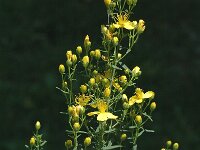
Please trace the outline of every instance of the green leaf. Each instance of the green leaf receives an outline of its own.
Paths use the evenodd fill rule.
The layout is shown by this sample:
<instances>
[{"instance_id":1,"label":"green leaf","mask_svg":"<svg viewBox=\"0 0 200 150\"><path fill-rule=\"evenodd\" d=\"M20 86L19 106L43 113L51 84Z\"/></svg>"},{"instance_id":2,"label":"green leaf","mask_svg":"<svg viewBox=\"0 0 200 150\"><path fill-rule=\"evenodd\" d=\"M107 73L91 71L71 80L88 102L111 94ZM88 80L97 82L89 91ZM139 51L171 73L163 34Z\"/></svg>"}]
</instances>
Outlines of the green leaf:
<instances>
[{"instance_id":1,"label":"green leaf","mask_svg":"<svg viewBox=\"0 0 200 150\"><path fill-rule=\"evenodd\" d=\"M29 149L29 146L27 145L24 146L28 149Z\"/></svg>"},{"instance_id":2,"label":"green leaf","mask_svg":"<svg viewBox=\"0 0 200 150\"><path fill-rule=\"evenodd\" d=\"M103 150L109 150L119 148L124 146L121 145L115 145L111 146L103 147Z\"/></svg>"},{"instance_id":3,"label":"green leaf","mask_svg":"<svg viewBox=\"0 0 200 150\"><path fill-rule=\"evenodd\" d=\"M129 129L135 129L137 127L135 126L129 126Z\"/></svg>"},{"instance_id":4,"label":"green leaf","mask_svg":"<svg viewBox=\"0 0 200 150\"><path fill-rule=\"evenodd\" d=\"M153 130L151 130L145 129L145 132L152 133L156 132Z\"/></svg>"},{"instance_id":5,"label":"green leaf","mask_svg":"<svg viewBox=\"0 0 200 150\"><path fill-rule=\"evenodd\" d=\"M122 70L122 69L114 65L112 65L113 68L118 70Z\"/></svg>"},{"instance_id":6,"label":"green leaf","mask_svg":"<svg viewBox=\"0 0 200 150\"><path fill-rule=\"evenodd\" d=\"M152 116L149 116L146 112L142 114L147 117L147 118L153 122L153 121L151 117Z\"/></svg>"},{"instance_id":7,"label":"green leaf","mask_svg":"<svg viewBox=\"0 0 200 150\"><path fill-rule=\"evenodd\" d=\"M145 130L143 128L142 131L139 132L138 137L142 135L143 134Z\"/></svg>"},{"instance_id":8,"label":"green leaf","mask_svg":"<svg viewBox=\"0 0 200 150\"><path fill-rule=\"evenodd\" d=\"M133 150L137 150L137 145L134 145L132 149Z\"/></svg>"}]
</instances>

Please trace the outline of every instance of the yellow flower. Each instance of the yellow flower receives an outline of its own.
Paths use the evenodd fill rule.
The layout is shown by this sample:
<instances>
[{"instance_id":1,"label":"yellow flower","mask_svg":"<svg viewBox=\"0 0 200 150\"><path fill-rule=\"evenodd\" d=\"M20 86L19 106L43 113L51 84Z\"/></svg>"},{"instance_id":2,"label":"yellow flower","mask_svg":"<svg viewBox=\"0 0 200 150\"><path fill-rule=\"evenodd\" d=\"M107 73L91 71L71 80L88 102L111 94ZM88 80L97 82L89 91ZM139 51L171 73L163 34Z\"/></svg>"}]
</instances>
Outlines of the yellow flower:
<instances>
[{"instance_id":1,"label":"yellow flower","mask_svg":"<svg viewBox=\"0 0 200 150\"><path fill-rule=\"evenodd\" d=\"M132 22L128 20L129 17L127 13L123 14L125 15L118 15L116 19L117 19L117 22L114 24L112 25L116 28L124 28L128 30L132 30L136 28L137 24L137 22L135 21Z\"/></svg>"},{"instance_id":2,"label":"yellow flower","mask_svg":"<svg viewBox=\"0 0 200 150\"><path fill-rule=\"evenodd\" d=\"M80 105L82 106L86 106L90 100L90 96L85 96L87 95L83 94L75 98L75 102Z\"/></svg>"},{"instance_id":3,"label":"yellow flower","mask_svg":"<svg viewBox=\"0 0 200 150\"><path fill-rule=\"evenodd\" d=\"M117 116L116 116L109 112L107 112L105 111L109 108L108 107L107 103L103 101L99 101L98 103L97 101L96 107L97 107L99 111L96 111L88 113L87 115L90 116L97 114L98 115L97 118L98 121L107 121L109 119L116 119L119 117Z\"/></svg>"},{"instance_id":4,"label":"yellow flower","mask_svg":"<svg viewBox=\"0 0 200 150\"><path fill-rule=\"evenodd\" d=\"M136 103L138 103L138 104L143 102L143 99L151 98L155 97L153 96L155 95L153 91L149 91L145 93L141 90L143 89L137 88L135 90L135 95L130 98L129 100L129 104L130 106Z\"/></svg>"}]
</instances>

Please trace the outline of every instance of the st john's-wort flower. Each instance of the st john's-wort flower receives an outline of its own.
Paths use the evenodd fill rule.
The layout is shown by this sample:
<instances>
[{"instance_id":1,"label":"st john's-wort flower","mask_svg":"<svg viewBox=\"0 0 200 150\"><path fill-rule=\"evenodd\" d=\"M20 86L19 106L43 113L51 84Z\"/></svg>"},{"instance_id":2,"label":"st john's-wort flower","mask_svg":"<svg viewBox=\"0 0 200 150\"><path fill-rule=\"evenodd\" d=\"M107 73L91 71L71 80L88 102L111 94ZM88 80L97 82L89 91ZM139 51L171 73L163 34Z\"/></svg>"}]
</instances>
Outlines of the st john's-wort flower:
<instances>
[{"instance_id":1,"label":"st john's-wort flower","mask_svg":"<svg viewBox=\"0 0 200 150\"><path fill-rule=\"evenodd\" d=\"M143 102L144 99L150 98L154 98L155 93L153 91L149 91L145 93L144 93L142 89L138 88L136 88L135 91L135 95L130 98L129 101L129 105L131 106L136 103L138 103L138 104Z\"/></svg>"},{"instance_id":2,"label":"st john's-wort flower","mask_svg":"<svg viewBox=\"0 0 200 150\"><path fill-rule=\"evenodd\" d=\"M135 21L132 22L128 20L129 18L129 16L126 12L124 15L120 14L121 15L117 15L116 20L117 20L116 23L113 24L114 27L118 29L119 28L124 28L128 30L132 30L136 28L137 26L137 22Z\"/></svg>"},{"instance_id":3,"label":"st john's-wort flower","mask_svg":"<svg viewBox=\"0 0 200 150\"><path fill-rule=\"evenodd\" d=\"M107 121L109 119L116 119L119 117L117 116L116 116L109 112L106 112L108 108L108 106L106 102L102 101L98 101L96 105L96 107L97 107L99 111L90 112L86 115L91 116L92 116L96 114L97 114L97 120L100 121Z\"/></svg>"}]
</instances>

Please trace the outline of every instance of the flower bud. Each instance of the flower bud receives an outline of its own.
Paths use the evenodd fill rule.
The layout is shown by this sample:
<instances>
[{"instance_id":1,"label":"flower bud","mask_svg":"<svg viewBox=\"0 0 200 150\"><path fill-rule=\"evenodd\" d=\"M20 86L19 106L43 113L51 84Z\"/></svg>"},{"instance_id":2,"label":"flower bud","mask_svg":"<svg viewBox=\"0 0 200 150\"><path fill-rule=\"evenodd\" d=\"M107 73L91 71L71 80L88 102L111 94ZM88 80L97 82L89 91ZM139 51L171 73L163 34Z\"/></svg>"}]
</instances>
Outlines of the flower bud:
<instances>
[{"instance_id":1,"label":"flower bud","mask_svg":"<svg viewBox=\"0 0 200 150\"><path fill-rule=\"evenodd\" d=\"M110 3L111 5L111 0L104 0L104 2L107 8L108 6L109 8Z\"/></svg>"},{"instance_id":2,"label":"flower bud","mask_svg":"<svg viewBox=\"0 0 200 150\"><path fill-rule=\"evenodd\" d=\"M35 125L36 130L39 130L41 127L41 125L39 121L37 121Z\"/></svg>"},{"instance_id":3,"label":"flower bud","mask_svg":"<svg viewBox=\"0 0 200 150\"><path fill-rule=\"evenodd\" d=\"M86 68L89 64L89 57L88 56L84 56L82 60L83 66Z\"/></svg>"},{"instance_id":4,"label":"flower bud","mask_svg":"<svg viewBox=\"0 0 200 150\"><path fill-rule=\"evenodd\" d=\"M77 107L76 105L76 110L77 114L80 114L81 115L85 113L85 108L83 106L79 105Z\"/></svg>"},{"instance_id":5,"label":"flower bud","mask_svg":"<svg viewBox=\"0 0 200 150\"><path fill-rule=\"evenodd\" d=\"M101 29L102 34L106 34L108 29L107 28L104 24L103 26L102 24Z\"/></svg>"},{"instance_id":6,"label":"flower bud","mask_svg":"<svg viewBox=\"0 0 200 150\"><path fill-rule=\"evenodd\" d=\"M138 34L140 34L144 32L145 28L144 23L146 23L142 20L139 20L138 24L137 29Z\"/></svg>"},{"instance_id":7,"label":"flower bud","mask_svg":"<svg viewBox=\"0 0 200 150\"><path fill-rule=\"evenodd\" d=\"M126 140L127 136L124 132L121 136L121 141L122 141Z\"/></svg>"},{"instance_id":8,"label":"flower bud","mask_svg":"<svg viewBox=\"0 0 200 150\"><path fill-rule=\"evenodd\" d=\"M71 60L72 58L72 62L74 65L77 61L77 56L74 54L73 53Z\"/></svg>"},{"instance_id":9,"label":"flower bud","mask_svg":"<svg viewBox=\"0 0 200 150\"><path fill-rule=\"evenodd\" d=\"M82 52L82 47L80 46L79 45L76 49L77 54L79 54L79 56Z\"/></svg>"},{"instance_id":10,"label":"flower bud","mask_svg":"<svg viewBox=\"0 0 200 150\"><path fill-rule=\"evenodd\" d=\"M70 67L72 66L72 62L70 58L70 61L69 58L66 62L66 64L69 68Z\"/></svg>"},{"instance_id":11,"label":"flower bud","mask_svg":"<svg viewBox=\"0 0 200 150\"><path fill-rule=\"evenodd\" d=\"M135 121L137 125L140 125L142 122L142 117L139 115L138 114L135 118Z\"/></svg>"},{"instance_id":12,"label":"flower bud","mask_svg":"<svg viewBox=\"0 0 200 150\"><path fill-rule=\"evenodd\" d=\"M139 67L137 66L133 68L132 73L134 77L137 77L141 75L141 72Z\"/></svg>"},{"instance_id":13,"label":"flower bud","mask_svg":"<svg viewBox=\"0 0 200 150\"><path fill-rule=\"evenodd\" d=\"M77 123L75 122L79 122L79 116L76 111L75 112L72 117L72 122Z\"/></svg>"},{"instance_id":14,"label":"flower bud","mask_svg":"<svg viewBox=\"0 0 200 150\"><path fill-rule=\"evenodd\" d=\"M80 129L80 125L77 121L75 124L74 122L73 128L76 132L77 131Z\"/></svg>"},{"instance_id":15,"label":"flower bud","mask_svg":"<svg viewBox=\"0 0 200 150\"><path fill-rule=\"evenodd\" d=\"M86 85L82 85L80 86L80 90L82 93L86 93L87 91L87 86Z\"/></svg>"},{"instance_id":16,"label":"flower bud","mask_svg":"<svg viewBox=\"0 0 200 150\"><path fill-rule=\"evenodd\" d=\"M88 35L87 34L84 40L84 45L87 50L89 46L90 48L91 44L91 43Z\"/></svg>"},{"instance_id":17,"label":"flower bud","mask_svg":"<svg viewBox=\"0 0 200 150\"><path fill-rule=\"evenodd\" d=\"M127 102L128 100L128 98L126 94L123 94L122 97L122 101Z\"/></svg>"},{"instance_id":18,"label":"flower bud","mask_svg":"<svg viewBox=\"0 0 200 150\"><path fill-rule=\"evenodd\" d=\"M72 55L72 51L70 50L66 52L66 54L67 60L71 60Z\"/></svg>"},{"instance_id":19,"label":"flower bud","mask_svg":"<svg viewBox=\"0 0 200 150\"><path fill-rule=\"evenodd\" d=\"M31 146L35 145L35 137L32 137L30 140L30 144Z\"/></svg>"},{"instance_id":20,"label":"flower bud","mask_svg":"<svg viewBox=\"0 0 200 150\"><path fill-rule=\"evenodd\" d=\"M67 82L66 81L62 83L62 87L63 89L67 89Z\"/></svg>"},{"instance_id":21,"label":"flower bud","mask_svg":"<svg viewBox=\"0 0 200 150\"><path fill-rule=\"evenodd\" d=\"M174 143L173 146L173 150L178 150L179 148L179 144L178 143Z\"/></svg>"},{"instance_id":22,"label":"flower bud","mask_svg":"<svg viewBox=\"0 0 200 150\"><path fill-rule=\"evenodd\" d=\"M61 75L62 73L62 76L65 72L65 66L62 64L59 65L59 71Z\"/></svg>"},{"instance_id":23,"label":"flower bud","mask_svg":"<svg viewBox=\"0 0 200 150\"><path fill-rule=\"evenodd\" d=\"M89 83L89 85L93 86L95 83L95 78L90 78Z\"/></svg>"},{"instance_id":24,"label":"flower bud","mask_svg":"<svg viewBox=\"0 0 200 150\"><path fill-rule=\"evenodd\" d=\"M161 150L167 150L165 148L161 148Z\"/></svg>"},{"instance_id":25,"label":"flower bud","mask_svg":"<svg viewBox=\"0 0 200 150\"><path fill-rule=\"evenodd\" d=\"M150 105L150 110L153 111L156 109L156 103L154 102L153 101Z\"/></svg>"},{"instance_id":26,"label":"flower bud","mask_svg":"<svg viewBox=\"0 0 200 150\"><path fill-rule=\"evenodd\" d=\"M90 56L93 57L95 56L95 51L90 51Z\"/></svg>"},{"instance_id":27,"label":"flower bud","mask_svg":"<svg viewBox=\"0 0 200 150\"><path fill-rule=\"evenodd\" d=\"M94 56L98 61L101 57L101 51L98 49L96 49L95 52Z\"/></svg>"},{"instance_id":28,"label":"flower bud","mask_svg":"<svg viewBox=\"0 0 200 150\"><path fill-rule=\"evenodd\" d=\"M119 41L118 37L113 37L113 42L114 46L117 46Z\"/></svg>"},{"instance_id":29,"label":"flower bud","mask_svg":"<svg viewBox=\"0 0 200 150\"><path fill-rule=\"evenodd\" d=\"M68 114L72 116L73 116L74 112L74 108L71 106L69 106L68 109Z\"/></svg>"},{"instance_id":30,"label":"flower bud","mask_svg":"<svg viewBox=\"0 0 200 150\"><path fill-rule=\"evenodd\" d=\"M125 110L129 109L129 104L126 102L123 103L123 107Z\"/></svg>"},{"instance_id":31,"label":"flower bud","mask_svg":"<svg viewBox=\"0 0 200 150\"><path fill-rule=\"evenodd\" d=\"M72 140L67 140L65 143L65 147L67 148L71 148L73 145L72 144Z\"/></svg>"},{"instance_id":32,"label":"flower bud","mask_svg":"<svg viewBox=\"0 0 200 150\"><path fill-rule=\"evenodd\" d=\"M96 70L95 69L92 73L94 76L98 74L98 71Z\"/></svg>"},{"instance_id":33,"label":"flower bud","mask_svg":"<svg viewBox=\"0 0 200 150\"><path fill-rule=\"evenodd\" d=\"M118 57L116 58L121 59L122 55L121 53L118 53Z\"/></svg>"},{"instance_id":34,"label":"flower bud","mask_svg":"<svg viewBox=\"0 0 200 150\"><path fill-rule=\"evenodd\" d=\"M126 84L127 82L127 77L124 75L123 75L119 77L119 79L121 83Z\"/></svg>"},{"instance_id":35,"label":"flower bud","mask_svg":"<svg viewBox=\"0 0 200 150\"><path fill-rule=\"evenodd\" d=\"M124 73L128 75L130 71L129 70L128 68L124 70Z\"/></svg>"},{"instance_id":36,"label":"flower bud","mask_svg":"<svg viewBox=\"0 0 200 150\"><path fill-rule=\"evenodd\" d=\"M107 78L103 78L102 81L103 86L106 86L109 81Z\"/></svg>"},{"instance_id":37,"label":"flower bud","mask_svg":"<svg viewBox=\"0 0 200 150\"><path fill-rule=\"evenodd\" d=\"M170 148L172 144L172 140L171 142L170 140L166 142L166 147L169 148Z\"/></svg>"},{"instance_id":38,"label":"flower bud","mask_svg":"<svg viewBox=\"0 0 200 150\"><path fill-rule=\"evenodd\" d=\"M111 92L110 88L105 88L104 93L104 97L108 98L110 96Z\"/></svg>"},{"instance_id":39,"label":"flower bud","mask_svg":"<svg viewBox=\"0 0 200 150\"><path fill-rule=\"evenodd\" d=\"M127 0L127 3L130 7L131 5L135 6L137 2L137 0Z\"/></svg>"},{"instance_id":40,"label":"flower bud","mask_svg":"<svg viewBox=\"0 0 200 150\"><path fill-rule=\"evenodd\" d=\"M90 137L86 137L84 141L84 146L86 146L86 147L90 145L91 143L91 138Z\"/></svg>"}]
</instances>

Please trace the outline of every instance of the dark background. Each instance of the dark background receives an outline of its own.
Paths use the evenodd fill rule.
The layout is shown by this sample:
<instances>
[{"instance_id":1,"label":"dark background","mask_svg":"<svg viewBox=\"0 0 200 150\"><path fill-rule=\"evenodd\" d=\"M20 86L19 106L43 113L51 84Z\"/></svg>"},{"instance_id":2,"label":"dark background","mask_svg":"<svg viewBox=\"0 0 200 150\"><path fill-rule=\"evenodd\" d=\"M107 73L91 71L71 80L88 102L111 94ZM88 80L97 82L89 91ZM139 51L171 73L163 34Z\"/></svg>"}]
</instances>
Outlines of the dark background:
<instances>
[{"instance_id":1,"label":"dark background","mask_svg":"<svg viewBox=\"0 0 200 150\"><path fill-rule=\"evenodd\" d=\"M100 44L100 25L106 23L106 10L102 0L0 0L0 150L23 150L25 144L28 144L33 130L35 121L40 120L42 124L42 129L44 136L48 141L46 149L51 150L64 149L64 143L66 136L65 130L68 126L64 115L59 114L60 111L65 111L67 107L64 103L65 99L55 87L60 85L60 77L58 71L58 65L65 62L65 52L69 49L75 49L77 45L82 44L84 38L86 34L90 35L91 40L95 45ZM138 4L134 11L136 20L143 18L146 22L146 30L139 40L135 48L134 53L128 56L126 63L131 68L138 64L143 72L140 78L137 82L143 89L155 91L158 108L154 114L154 122L151 128L157 131L153 134L147 134L139 139L139 149L144 150L148 149L155 150L160 149L165 141L169 139L180 143L182 150L199 150L200 134L200 119L199 115L200 111L199 93L200 59L200 15L199 11L200 1L196 0L169 0L165 1L157 0L152 1L146 0L139 0Z\"/></svg>"}]
</instances>

